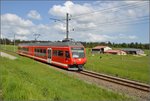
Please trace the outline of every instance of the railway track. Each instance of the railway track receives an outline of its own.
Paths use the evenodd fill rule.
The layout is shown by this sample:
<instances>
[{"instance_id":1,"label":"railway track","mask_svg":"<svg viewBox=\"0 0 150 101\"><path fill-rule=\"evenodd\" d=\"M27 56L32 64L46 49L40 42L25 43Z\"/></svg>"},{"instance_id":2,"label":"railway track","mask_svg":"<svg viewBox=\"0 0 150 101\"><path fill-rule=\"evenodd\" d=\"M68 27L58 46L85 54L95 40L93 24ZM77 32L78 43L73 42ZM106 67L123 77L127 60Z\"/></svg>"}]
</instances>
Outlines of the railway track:
<instances>
[{"instance_id":1,"label":"railway track","mask_svg":"<svg viewBox=\"0 0 150 101\"><path fill-rule=\"evenodd\" d=\"M112 76L109 76L107 75L94 72L85 70L82 71L78 73L95 78L103 80L114 83L125 86L132 88L137 89L141 91L148 92L150 92L150 85L137 82L129 80L116 77Z\"/></svg>"},{"instance_id":2,"label":"railway track","mask_svg":"<svg viewBox=\"0 0 150 101\"><path fill-rule=\"evenodd\" d=\"M125 86L132 88L137 89L141 91L150 92L150 85L137 82L130 80L120 78L112 76L106 75L107 74L102 74L90 71L86 70L85 70L78 72L78 73L88 76L99 79L114 83ZM4 50L10 52L17 54L18 53L10 51L8 50Z\"/></svg>"}]
</instances>

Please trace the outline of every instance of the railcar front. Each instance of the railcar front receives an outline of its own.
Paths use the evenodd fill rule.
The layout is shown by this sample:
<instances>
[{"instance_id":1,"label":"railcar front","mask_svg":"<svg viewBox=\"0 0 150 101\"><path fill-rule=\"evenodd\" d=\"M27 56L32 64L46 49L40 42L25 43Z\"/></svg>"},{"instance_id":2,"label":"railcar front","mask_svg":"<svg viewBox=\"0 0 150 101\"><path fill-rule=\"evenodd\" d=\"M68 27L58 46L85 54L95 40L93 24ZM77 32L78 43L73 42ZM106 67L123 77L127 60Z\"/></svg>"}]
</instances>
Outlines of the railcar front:
<instances>
[{"instance_id":1,"label":"railcar front","mask_svg":"<svg viewBox=\"0 0 150 101\"><path fill-rule=\"evenodd\" d=\"M72 69L76 70L76 69L80 71L83 70L84 64L85 64L87 60L86 61L85 51L84 47L70 47L70 52L71 60L72 60L71 64L70 64L68 69L70 70L74 70Z\"/></svg>"}]
</instances>

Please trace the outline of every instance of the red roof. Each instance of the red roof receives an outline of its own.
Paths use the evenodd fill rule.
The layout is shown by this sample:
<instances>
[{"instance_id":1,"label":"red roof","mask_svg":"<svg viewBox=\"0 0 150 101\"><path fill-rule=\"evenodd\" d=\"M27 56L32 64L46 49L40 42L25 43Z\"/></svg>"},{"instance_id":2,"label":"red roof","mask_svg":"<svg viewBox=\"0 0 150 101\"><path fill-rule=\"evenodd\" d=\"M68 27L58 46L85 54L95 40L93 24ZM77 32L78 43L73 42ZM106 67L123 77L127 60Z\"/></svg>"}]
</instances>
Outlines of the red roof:
<instances>
[{"instance_id":1,"label":"red roof","mask_svg":"<svg viewBox=\"0 0 150 101\"><path fill-rule=\"evenodd\" d=\"M92 49L99 49L109 47L107 46L97 46Z\"/></svg>"}]
</instances>

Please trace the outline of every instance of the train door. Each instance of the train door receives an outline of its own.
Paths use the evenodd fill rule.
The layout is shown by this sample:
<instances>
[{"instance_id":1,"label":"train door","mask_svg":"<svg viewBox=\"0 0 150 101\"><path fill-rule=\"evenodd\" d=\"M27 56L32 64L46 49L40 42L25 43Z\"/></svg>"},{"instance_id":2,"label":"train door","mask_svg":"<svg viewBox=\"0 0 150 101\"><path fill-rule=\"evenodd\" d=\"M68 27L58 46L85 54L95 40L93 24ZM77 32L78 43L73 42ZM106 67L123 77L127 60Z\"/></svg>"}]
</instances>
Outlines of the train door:
<instances>
[{"instance_id":1,"label":"train door","mask_svg":"<svg viewBox=\"0 0 150 101\"><path fill-rule=\"evenodd\" d=\"M47 49L48 54L48 58L47 59L48 63L51 63L52 53L52 49L50 48Z\"/></svg>"}]
</instances>

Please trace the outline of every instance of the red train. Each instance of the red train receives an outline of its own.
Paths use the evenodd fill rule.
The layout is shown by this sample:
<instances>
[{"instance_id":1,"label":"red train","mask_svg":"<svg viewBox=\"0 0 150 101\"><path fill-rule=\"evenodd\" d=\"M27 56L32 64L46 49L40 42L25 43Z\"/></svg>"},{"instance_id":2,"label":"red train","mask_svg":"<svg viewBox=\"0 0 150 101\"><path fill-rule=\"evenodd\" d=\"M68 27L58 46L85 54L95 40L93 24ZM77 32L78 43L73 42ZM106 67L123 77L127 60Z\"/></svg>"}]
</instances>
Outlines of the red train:
<instances>
[{"instance_id":1,"label":"red train","mask_svg":"<svg viewBox=\"0 0 150 101\"><path fill-rule=\"evenodd\" d=\"M33 58L41 61L45 62L68 69L69 70L83 70L83 67L86 62L87 61L84 47L81 43L75 42L51 42L49 43L29 43L19 44L18 47L18 54Z\"/></svg>"}]
</instances>

